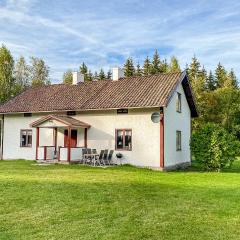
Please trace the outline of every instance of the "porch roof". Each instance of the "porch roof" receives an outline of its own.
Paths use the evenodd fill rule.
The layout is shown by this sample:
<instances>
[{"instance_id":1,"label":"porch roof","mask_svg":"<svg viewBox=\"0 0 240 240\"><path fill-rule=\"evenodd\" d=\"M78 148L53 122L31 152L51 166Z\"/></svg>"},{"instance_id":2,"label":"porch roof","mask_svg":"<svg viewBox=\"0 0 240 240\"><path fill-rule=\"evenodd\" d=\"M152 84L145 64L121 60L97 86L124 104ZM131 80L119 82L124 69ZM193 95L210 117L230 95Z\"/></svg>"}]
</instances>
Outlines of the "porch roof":
<instances>
[{"instance_id":1,"label":"porch roof","mask_svg":"<svg viewBox=\"0 0 240 240\"><path fill-rule=\"evenodd\" d=\"M51 121L59 122L59 126L56 124L52 124L48 126L43 126L46 127L58 127L63 125L64 124L65 126L75 128L73 127L80 128L89 128L92 126L86 123L69 116L57 115L48 115L44 117L43 117L36 121L35 121L29 125L34 128L37 127L41 127L41 125L48 121L50 122Z\"/></svg>"}]
</instances>

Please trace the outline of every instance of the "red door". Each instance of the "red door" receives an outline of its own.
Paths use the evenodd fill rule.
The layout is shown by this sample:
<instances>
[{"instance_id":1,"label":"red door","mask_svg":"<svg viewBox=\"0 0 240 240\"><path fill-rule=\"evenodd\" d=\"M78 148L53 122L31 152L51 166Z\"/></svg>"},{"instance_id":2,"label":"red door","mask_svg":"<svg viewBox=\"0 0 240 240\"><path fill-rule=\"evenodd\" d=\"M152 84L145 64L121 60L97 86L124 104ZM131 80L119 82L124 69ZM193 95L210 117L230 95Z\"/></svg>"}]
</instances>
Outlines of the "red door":
<instances>
[{"instance_id":1,"label":"red door","mask_svg":"<svg viewBox=\"0 0 240 240\"><path fill-rule=\"evenodd\" d=\"M77 130L71 130L71 134L70 147L77 147ZM64 147L68 147L68 130L66 130L68 129L64 130Z\"/></svg>"}]
</instances>

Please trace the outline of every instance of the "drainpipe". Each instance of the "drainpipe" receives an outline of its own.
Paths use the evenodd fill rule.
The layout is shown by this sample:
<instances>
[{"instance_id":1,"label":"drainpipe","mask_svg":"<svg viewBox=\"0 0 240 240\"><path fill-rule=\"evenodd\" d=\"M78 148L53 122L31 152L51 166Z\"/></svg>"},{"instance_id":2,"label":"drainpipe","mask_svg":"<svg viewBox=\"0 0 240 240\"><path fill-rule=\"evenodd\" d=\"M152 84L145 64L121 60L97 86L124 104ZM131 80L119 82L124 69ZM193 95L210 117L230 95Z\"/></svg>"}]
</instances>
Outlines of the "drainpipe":
<instances>
[{"instance_id":1,"label":"drainpipe","mask_svg":"<svg viewBox=\"0 0 240 240\"><path fill-rule=\"evenodd\" d=\"M164 109L162 106L160 109L160 167L163 171L164 167Z\"/></svg>"},{"instance_id":2,"label":"drainpipe","mask_svg":"<svg viewBox=\"0 0 240 240\"><path fill-rule=\"evenodd\" d=\"M2 115L1 124L1 140L0 138L1 142L1 153L0 160L3 160L3 150L4 136L4 115Z\"/></svg>"}]
</instances>

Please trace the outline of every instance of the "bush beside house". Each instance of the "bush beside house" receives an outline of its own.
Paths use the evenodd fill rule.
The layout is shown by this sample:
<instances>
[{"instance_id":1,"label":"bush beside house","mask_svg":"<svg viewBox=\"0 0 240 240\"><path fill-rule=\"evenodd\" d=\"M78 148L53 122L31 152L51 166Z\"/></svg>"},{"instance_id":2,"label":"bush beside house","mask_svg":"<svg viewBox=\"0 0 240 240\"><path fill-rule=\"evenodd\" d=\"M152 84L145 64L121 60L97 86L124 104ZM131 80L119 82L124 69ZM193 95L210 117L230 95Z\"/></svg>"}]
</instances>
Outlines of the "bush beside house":
<instances>
[{"instance_id":1,"label":"bush beside house","mask_svg":"<svg viewBox=\"0 0 240 240\"><path fill-rule=\"evenodd\" d=\"M193 133L190 144L193 156L195 160L203 166L205 170L219 171L225 167L230 167L233 162L239 154L240 144L236 137L228 132L222 127L215 124L210 123L206 124L198 130Z\"/></svg>"}]
</instances>

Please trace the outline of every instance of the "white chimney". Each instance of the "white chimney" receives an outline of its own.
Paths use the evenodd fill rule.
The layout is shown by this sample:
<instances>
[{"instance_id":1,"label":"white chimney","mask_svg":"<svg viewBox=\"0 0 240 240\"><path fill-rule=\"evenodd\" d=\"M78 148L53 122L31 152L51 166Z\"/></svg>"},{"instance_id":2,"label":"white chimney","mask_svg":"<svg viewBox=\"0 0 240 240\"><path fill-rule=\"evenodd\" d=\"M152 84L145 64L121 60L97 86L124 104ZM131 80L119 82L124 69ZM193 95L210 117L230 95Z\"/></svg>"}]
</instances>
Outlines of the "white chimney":
<instances>
[{"instance_id":1,"label":"white chimney","mask_svg":"<svg viewBox=\"0 0 240 240\"><path fill-rule=\"evenodd\" d=\"M71 84L75 85L80 84L78 83L84 82L84 74L82 74L79 72L72 72L73 79L73 83Z\"/></svg>"},{"instance_id":2,"label":"white chimney","mask_svg":"<svg viewBox=\"0 0 240 240\"><path fill-rule=\"evenodd\" d=\"M119 80L119 79L124 77L124 70L118 67L114 67L113 69L112 67L112 80L115 81Z\"/></svg>"}]
</instances>

